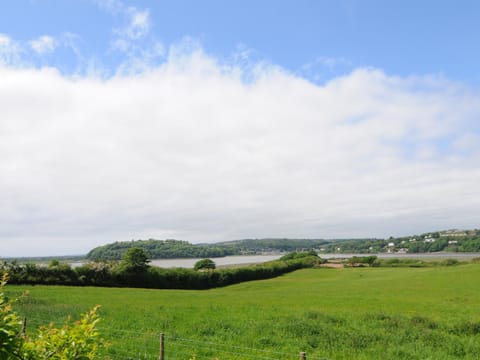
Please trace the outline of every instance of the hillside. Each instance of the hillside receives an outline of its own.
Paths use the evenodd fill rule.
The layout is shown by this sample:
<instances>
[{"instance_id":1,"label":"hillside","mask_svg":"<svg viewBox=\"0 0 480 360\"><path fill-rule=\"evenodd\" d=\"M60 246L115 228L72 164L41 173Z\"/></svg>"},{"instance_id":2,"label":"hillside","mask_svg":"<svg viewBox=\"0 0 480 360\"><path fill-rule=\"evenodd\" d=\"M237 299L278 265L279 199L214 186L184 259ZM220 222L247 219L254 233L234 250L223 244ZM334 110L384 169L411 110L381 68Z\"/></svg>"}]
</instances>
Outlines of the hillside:
<instances>
[{"instance_id":1,"label":"hillside","mask_svg":"<svg viewBox=\"0 0 480 360\"><path fill-rule=\"evenodd\" d=\"M215 245L229 248L233 248L242 253L247 253L251 252L254 253L258 252L279 251L285 252L307 250L316 249L323 245L332 242L324 239L300 239L278 238L266 238L262 239L246 239L215 243Z\"/></svg>"},{"instance_id":2,"label":"hillside","mask_svg":"<svg viewBox=\"0 0 480 360\"><path fill-rule=\"evenodd\" d=\"M450 252L480 252L480 230L455 230L439 231L400 237L392 237L385 239L340 240L323 245L320 250L320 253L409 253Z\"/></svg>"},{"instance_id":3,"label":"hillside","mask_svg":"<svg viewBox=\"0 0 480 360\"><path fill-rule=\"evenodd\" d=\"M293 251L317 249L323 244L329 243L328 241L320 239L248 239L225 242L210 244L192 244L186 241L169 239L170 240L160 240L150 239L148 240L134 240L126 242L117 242L97 247L93 249L87 254L87 258L91 260L116 260L121 259L124 252L131 247L137 247L143 249L152 259L185 258L191 258L220 257L232 255L255 254L269 252L289 252Z\"/></svg>"},{"instance_id":4,"label":"hillside","mask_svg":"<svg viewBox=\"0 0 480 360\"><path fill-rule=\"evenodd\" d=\"M125 251L133 247L137 247L142 249L147 253L150 258L157 259L180 258L194 258L217 257L232 255L237 253L232 249L214 245L195 245L186 241L167 239L169 240L160 240L151 239L147 240L134 240L126 242L117 242L94 248L87 255L88 260L117 260L121 259Z\"/></svg>"},{"instance_id":5,"label":"hillside","mask_svg":"<svg viewBox=\"0 0 480 360\"><path fill-rule=\"evenodd\" d=\"M165 240L135 240L108 244L94 248L87 255L88 260L119 260L127 249L134 247L142 248L152 259L221 257L232 255L259 254L269 252L285 252L314 250L320 253L336 253L340 254L349 253L423 253L444 251L453 252L480 252L480 230L473 230L450 230L431 232L423 234L384 239L369 238L361 239L298 239L280 238L246 239L208 244L192 244L186 241L169 239Z\"/></svg>"}]
</instances>

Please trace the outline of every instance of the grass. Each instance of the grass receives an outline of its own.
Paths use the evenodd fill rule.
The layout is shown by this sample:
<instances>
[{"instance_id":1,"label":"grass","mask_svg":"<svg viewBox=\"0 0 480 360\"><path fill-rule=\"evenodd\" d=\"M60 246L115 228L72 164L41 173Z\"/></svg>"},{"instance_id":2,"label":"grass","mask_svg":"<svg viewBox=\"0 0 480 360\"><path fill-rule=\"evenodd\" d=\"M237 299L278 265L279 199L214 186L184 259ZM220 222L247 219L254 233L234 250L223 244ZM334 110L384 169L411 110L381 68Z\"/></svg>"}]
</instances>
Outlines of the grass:
<instances>
[{"instance_id":1,"label":"grass","mask_svg":"<svg viewBox=\"0 0 480 360\"><path fill-rule=\"evenodd\" d=\"M27 317L30 332L38 325L53 322L62 323L69 314L74 318L96 304L101 304L102 333L111 344L109 352L112 359L158 359L158 333L166 333L166 359L298 359L299 351L306 351L309 359L479 359L480 353L480 263L453 267L415 268L379 268L313 269L300 270L275 279L244 283L224 288L201 291L194 291L45 286L8 286L10 293L18 294L27 289L30 294L17 305L17 310Z\"/></svg>"}]
</instances>

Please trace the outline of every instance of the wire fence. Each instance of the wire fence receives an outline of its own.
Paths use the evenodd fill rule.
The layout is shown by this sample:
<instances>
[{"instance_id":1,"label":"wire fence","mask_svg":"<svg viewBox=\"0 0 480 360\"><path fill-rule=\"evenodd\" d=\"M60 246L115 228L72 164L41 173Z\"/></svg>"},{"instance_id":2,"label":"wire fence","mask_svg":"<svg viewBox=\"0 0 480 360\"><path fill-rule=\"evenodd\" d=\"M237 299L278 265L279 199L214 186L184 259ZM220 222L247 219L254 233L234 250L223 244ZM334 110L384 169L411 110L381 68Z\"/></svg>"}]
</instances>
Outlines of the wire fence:
<instances>
[{"instance_id":1,"label":"wire fence","mask_svg":"<svg viewBox=\"0 0 480 360\"><path fill-rule=\"evenodd\" d=\"M142 329L130 330L117 328L110 326L102 326L98 328L101 335L106 341L108 345L103 354L104 356L113 360L230 360L297 360L301 359L316 360L329 360L322 357L309 356L308 353L294 352L285 352L262 348L249 347L195 338L191 338L174 335L162 334L156 329ZM43 319L28 319L28 332L32 333L40 326L46 325Z\"/></svg>"}]
</instances>

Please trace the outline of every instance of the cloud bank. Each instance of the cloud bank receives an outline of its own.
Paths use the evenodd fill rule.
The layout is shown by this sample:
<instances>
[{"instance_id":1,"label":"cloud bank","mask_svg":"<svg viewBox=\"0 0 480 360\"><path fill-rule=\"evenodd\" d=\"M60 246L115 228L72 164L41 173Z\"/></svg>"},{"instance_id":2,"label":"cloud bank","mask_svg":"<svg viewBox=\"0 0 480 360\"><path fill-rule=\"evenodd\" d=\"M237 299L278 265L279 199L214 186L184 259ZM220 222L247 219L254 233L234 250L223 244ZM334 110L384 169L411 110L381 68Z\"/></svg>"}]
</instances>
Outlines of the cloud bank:
<instances>
[{"instance_id":1,"label":"cloud bank","mask_svg":"<svg viewBox=\"0 0 480 360\"><path fill-rule=\"evenodd\" d=\"M248 77L241 66L223 64L198 49L188 53L171 50L165 62L131 75L124 73L103 80L94 76L68 77L51 68L15 68L0 65L0 256L73 254L84 253L94 246L108 242L144 238L175 238L198 242L207 242L252 237L352 237L397 235L453 227L477 227L480 208L480 148L479 135L480 95L440 77L395 78L377 69L359 69L321 85L314 84L274 66L257 66Z\"/></svg>"}]
</instances>

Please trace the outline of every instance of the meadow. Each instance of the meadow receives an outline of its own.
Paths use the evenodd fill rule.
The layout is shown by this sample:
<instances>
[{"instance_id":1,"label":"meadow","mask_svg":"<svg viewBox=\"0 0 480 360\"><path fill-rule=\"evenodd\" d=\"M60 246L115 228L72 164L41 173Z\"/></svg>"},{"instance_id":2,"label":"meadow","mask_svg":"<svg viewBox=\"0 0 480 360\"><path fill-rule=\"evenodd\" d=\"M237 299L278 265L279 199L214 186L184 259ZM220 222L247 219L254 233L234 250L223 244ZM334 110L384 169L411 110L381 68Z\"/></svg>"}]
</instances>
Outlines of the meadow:
<instances>
[{"instance_id":1,"label":"meadow","mask_svg":"<svg viewBox=\"0 0 480 360\"><path fill-rule=\"evenodd\" d=\"M30 294L17 304L17 310L27 318L27 329L32 332L38 326L52 321L60 325L68 315L74 319L97 303L101 305L101 333L110 344L107 352L111 359L158 359L159 333L165 333L165 359L298 359L300 351L305 351L308 359L476 359L480 357L480 263L446 267L400 268L303 269L273 279L247 282L227 287L208 290L167 290L52 286L7 286L10 295L18 295L27 289Z\"/></svg>"}]
</instances>

